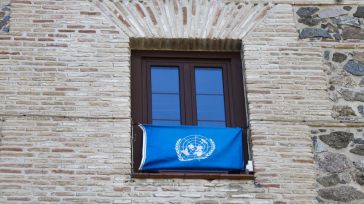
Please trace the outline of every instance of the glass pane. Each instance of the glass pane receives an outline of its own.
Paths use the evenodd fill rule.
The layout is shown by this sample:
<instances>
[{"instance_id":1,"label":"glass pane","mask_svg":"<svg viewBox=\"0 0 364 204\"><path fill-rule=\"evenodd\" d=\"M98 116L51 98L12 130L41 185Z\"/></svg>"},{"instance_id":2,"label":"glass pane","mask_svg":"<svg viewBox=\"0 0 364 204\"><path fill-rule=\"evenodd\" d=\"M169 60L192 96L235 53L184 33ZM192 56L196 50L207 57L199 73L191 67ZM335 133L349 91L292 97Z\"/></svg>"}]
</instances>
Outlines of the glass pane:
<instances>
[{"instance_id":1,"label":"glass pane","mask_svg":"<svg viewBox=\"0 0 364 204\"><path fill-rule=\"evenodd\" d=\"M223 77L221 68L206 68L197 67L195 70L196 97L196 101L197 115L198 125L205 126L225 126L225 111L223 85Z\"/></svg>"},{"instance_id":2,"label":"glass pane","mask_svg":"<svg viewBox=\"0 0 364 204\"><path fill-rule=\"evenodd\" d=\"M170 126L176 126L180 125L180 121L166 120L153 120L152 123L153 125L157 125Z\"/></svg>"},{"instance_id":3,"label":"glass pane","mask_svg":"<svg viewBox=\"0 0 364 204\"><path fill-rule=\"evenodd\" d=\"M197 105L197 119L200 120L212 120L225 121L224 99L223 95L196 95Z\"/></svg>"},{"instance_id":4,"label":"glass pane","mask_svg":"<svg viewBox=\"0 0 364 204\"><path fill-rule=\"evenodd\" d=\"M166 119L179 120L180 118L180 104L179 95L177 94L152 94L152 119Z\"/></svg>"},{"instance_id":5,"label":"glass pane","mask_svg":"<svg viewBox=\"0 0 364 204\"><path fill-rule=\"evenodd\" d=\"M180 107L179 84L179 71L178 67L151 67L151 86L152 108L152 124L159 125L180 125Z\"/></svg>"},{"instance_id":6,"label":"glass pane","mask_svg":"<svg viewBox=\"0 0 364 204\"><path fill-rule=\"evenodd\" d=\"M225 121L220 122L218 121L198 121L198 126L211 127L225 127L226 125Z\"/></svg>"},{"instance_id":7,"label":"glass pane","mask_svg":"<svg viewBox=\"0 0 364 204\"><path fill-rule=\"evenodd\" d=\"M199 94L223 94L222 68L197 68L195 69L195 73L196 93Z\"/></svg>"},{"instance_id":8,"label":"glass pane","mask_svg":"<svg viewBox=\"0 0 364 204\"><path fill-rule=\"evenodd\" d=\"M152 93L174 93L179 94L179 76L178 67L152 67L151 70L151 79Z\"/></svg>"}]
</instances>

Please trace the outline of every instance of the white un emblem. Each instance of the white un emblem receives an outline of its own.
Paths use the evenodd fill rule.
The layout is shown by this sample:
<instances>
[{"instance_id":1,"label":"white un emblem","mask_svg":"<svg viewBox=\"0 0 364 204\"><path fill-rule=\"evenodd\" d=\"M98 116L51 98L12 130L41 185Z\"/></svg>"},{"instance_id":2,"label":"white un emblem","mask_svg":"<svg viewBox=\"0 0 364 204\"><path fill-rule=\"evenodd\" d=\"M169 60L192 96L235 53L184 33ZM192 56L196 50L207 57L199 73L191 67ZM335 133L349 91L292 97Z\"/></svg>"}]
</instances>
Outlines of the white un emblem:
<instances>
[{"instance_id":1,"label":"white un emblem","mask_svg":"<svg viewBox=\"0 0 364 204\"><path fill-rule=\"evenodd\" d=\"M216 146L215 145L214 141L205 137L201 135L190 135L183 138L177 140L175 148L179 161L185 161L200 160L208 158L214 151Z\"/></svg>"}]
</instances>

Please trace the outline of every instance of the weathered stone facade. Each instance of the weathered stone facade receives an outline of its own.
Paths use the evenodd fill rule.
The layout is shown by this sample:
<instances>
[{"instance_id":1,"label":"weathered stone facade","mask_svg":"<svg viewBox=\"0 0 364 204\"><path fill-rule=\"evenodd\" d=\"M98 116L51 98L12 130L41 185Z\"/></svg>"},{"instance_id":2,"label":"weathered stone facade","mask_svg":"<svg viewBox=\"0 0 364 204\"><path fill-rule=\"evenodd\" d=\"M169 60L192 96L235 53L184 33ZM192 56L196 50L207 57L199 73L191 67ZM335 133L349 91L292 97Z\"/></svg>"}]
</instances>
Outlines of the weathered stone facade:
<instances>
[{"instance_id":1,"label":"weathered stone facade","mask_svg":"<svg viewBox=\"0 0 364 204\"><path fill-rule=\"evenodd\" d=\"M358 199L364 199L364 193L361 191L364 184L363 182L364 172L363 173L364 162L363 158L364 152L363 146L364 140L363 128L350 128L324 129L320 128L312 131L314 143L314 149L318 170L318 176L317 181L320 186L318 191L319 199L333 200L337 201L346 202L352 201Z\"/></svg>"},{"instance_id":2,"label":"weathered stone facade","mask_svg":"<svg viewBox=\"0 0 364 204\"><path fill-rule=\"evenodd\" d=\"M13 0L0 2L0 21L2 25L0 33L0 134L1 149L0 172L0 203L244 203L265 203L269 204L333 202L364 203L363 177L364 161L363 156L364 134L363 73L364 33L363 1L359 0L281 0L167 1L49 0ZM131 37L140 49L152 49L143 43L143 39L156 39L174 42L174 46L160 46L164 49L187 50L179 43L186 39L194 39L202 44L192 48L198 50L213 50L217 48L235 48L228 43L241 40L251 132L252 152L256 177L255 181L178 179L134 179L130 177L131 170L130 59ZM217 46L207 46L203 44L215 40L225 44Z\"/></svg>"},{"instance_id":3,"label":"weathered stone facade","mask_svg":"<svg viewBox=\"0 0 364 204\"><path fill-rule=\"evenodd\" d=\"M328 124L329 128L324 125L312 130L316 165L318 169L317 177L318 187L318 201L325 202L363 202L358 200L364 199L363 186L363 173L362 169L364 162L363 137L364 137L362 125L363 117L364 88L362 83L364 74L364 63L362 50L364 37L363 33L364 27L364 6L360 5L343 5L339 6L317 7L300 7L296 10L299 26L301 39L308 39L322 46L323 50L323 60L327 68L325 71L327 78L329 98L332 105L332 119L347 123L334 128L329 126L336 126L333 122Z\"/></svg>"}]
</instances>

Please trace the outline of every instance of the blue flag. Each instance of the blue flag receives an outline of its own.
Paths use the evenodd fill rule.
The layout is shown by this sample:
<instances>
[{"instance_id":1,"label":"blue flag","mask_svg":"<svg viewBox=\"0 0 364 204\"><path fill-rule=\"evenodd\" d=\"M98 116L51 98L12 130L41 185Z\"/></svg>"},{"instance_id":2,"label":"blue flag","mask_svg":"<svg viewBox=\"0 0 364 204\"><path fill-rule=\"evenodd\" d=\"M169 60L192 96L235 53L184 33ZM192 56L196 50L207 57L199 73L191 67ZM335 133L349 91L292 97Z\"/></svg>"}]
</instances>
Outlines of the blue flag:
<instances>
[{"instance_id":1,"label":"blue flag","mask_svg":"<svg viewBox=\"0 0 364 204\"><path fill-rule=\"evenodd\" d=\"M201 127L195 126L166 126L144 125L139 125L143 130L143 155L139 170L213 170L217 171L244 170L244 166L242 146L242 128Z\"/></svg>"}]
</instances>

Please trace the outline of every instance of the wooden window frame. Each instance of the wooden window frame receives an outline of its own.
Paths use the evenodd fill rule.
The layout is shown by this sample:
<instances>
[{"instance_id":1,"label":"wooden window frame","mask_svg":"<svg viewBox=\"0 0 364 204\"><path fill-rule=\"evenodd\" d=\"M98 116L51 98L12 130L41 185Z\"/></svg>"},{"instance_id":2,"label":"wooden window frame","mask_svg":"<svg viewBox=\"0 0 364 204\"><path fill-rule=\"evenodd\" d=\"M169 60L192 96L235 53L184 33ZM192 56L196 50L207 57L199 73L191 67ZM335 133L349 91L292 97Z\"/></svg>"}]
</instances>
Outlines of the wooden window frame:
<instances>
[{"instance_id":1,"label":"wooden window frame","mask_svg":"<svg viewBox=\"0 0 364 204\"><path fill-rule=\"evenodd\" d=\"M213 66L220 65L223 70L224 102L225 102L225 119L228 127L239 127L243 128L243 144L244 160L246 163L249 159L247 132L248 134L248 125L244 92L243 69L241 57L239 52L209 52L193 51L189 52L181 51L153 51L131 50L131 102L132 132L132 177L137 178L190 178L213 179L254 179L254 175L243 172L238 172L222 173L187 171L183 172L169 172L149 173L138 170L142 155L142 132L138 125L139 123L151 123L151 94L148 90L150 83L150 71L149 67L153 64L157 64L163 66L179 65L182 69L178 69L184 71L179 74L182 86L180 87L181 115L181 120L182 124L189 125L197 124L195 99L194 86L194 76L184 76L188 73L195 73L191 70L194 66ZM184 95L186 88L191 90L190 96L191 100L185 100ZM185 107L192 109L192 116L190 111L184 111ZM191 80L186 83L183 80ZM181 104L186 101L187 104Z\"/></svg>"}]
</instances>

